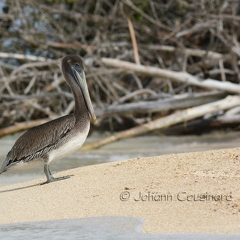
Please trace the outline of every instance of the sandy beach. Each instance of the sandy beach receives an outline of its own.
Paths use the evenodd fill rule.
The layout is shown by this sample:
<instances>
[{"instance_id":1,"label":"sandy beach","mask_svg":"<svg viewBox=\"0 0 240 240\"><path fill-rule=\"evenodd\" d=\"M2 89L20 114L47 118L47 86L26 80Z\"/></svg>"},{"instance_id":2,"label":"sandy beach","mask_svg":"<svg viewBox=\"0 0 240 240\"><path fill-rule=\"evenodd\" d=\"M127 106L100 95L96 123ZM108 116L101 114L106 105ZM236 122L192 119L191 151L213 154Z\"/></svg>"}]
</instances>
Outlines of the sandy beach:
<instances>
[{"instance_id":1,"label":"sandy beach","mask_svg":"<svg viewBox=\"0 0 240 240\"><path fill-rule=\"evenodd\" d=\"M78 168L55 174L56 177L70 175L69 179L64 180L44 185L39 185L45 178L37 179L33 181L1 187L0 192L0 223L31 222L58 219L70 219L103 216L130 216L143 218L146 223L141 231L151 233L177 233L181 232L194 233L240 233L240 149L234 149L220 150L192 153L176 154L144 158L139 158Z\"/></svg>"}]
</instances>

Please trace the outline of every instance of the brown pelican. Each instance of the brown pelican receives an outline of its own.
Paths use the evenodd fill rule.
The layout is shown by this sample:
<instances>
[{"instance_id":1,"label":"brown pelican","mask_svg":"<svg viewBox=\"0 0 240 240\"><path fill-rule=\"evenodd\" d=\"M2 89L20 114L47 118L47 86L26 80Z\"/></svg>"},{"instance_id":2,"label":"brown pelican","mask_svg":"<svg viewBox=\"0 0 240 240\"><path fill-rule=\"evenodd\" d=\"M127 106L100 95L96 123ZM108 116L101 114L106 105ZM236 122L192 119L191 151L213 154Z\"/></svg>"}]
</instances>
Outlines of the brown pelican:
<instances>
[{"instance_id":1,"label":"brown pelican","mask_svg":"<svg viewBox=\"0 0 240 240\"><path fill-rule=\"evenodd\" d=\"M76 55L68 55L63 57L61 63L61 68L64 76L73 93L75 101L75 109L74 114L64 116L31 129L24 133L15 143L12 148L8 153L6 158L0 170L0 174L14 167L25 166L30 163L42 161L44 164L44 169L47 179L46 183L63 179L67 177L54 178L51 173L49 167L49 163L62 158L78 150L83 143L84 143L90 128L90 119L95 123L96 119L87 87L85 75L81 58Z\"/></svg>"}]
</instances>

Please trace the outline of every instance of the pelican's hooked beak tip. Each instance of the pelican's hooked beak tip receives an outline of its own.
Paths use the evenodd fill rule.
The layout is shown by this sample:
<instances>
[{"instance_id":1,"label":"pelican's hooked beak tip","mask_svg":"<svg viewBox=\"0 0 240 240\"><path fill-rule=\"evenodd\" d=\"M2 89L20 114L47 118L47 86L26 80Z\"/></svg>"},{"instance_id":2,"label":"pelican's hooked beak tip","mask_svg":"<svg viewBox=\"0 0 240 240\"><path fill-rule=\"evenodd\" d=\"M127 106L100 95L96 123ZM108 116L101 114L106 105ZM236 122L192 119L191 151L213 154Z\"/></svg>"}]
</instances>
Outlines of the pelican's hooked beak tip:
<instances>
[{"instance_id":1,"label":"pelican's hooked beak tip","mask_svg":"<svg viewBox=\"0 0 240 240\"><path fill-rule=\"evenodd\" d=\"M91 119L93 124L97 124L97 120L98 121L96 117L94 117L96 116L92 117L92 119Z\"/></svg>"}]
</instances>

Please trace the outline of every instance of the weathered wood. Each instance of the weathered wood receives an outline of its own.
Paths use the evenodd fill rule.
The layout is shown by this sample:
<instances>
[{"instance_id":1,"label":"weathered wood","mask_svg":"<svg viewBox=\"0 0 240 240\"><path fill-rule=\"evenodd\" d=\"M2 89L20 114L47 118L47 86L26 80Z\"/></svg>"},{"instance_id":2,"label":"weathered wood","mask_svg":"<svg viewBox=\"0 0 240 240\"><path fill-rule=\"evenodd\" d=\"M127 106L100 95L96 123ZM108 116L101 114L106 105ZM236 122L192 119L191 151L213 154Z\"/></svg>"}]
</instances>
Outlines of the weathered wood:
<instances>
[{"instance_id":1,"label":"weathered wood","mask_svg":"<svg viewBox=\"0 0 240 240\"><path fill-rule=\"evenodd\" d=\"M95 114L99 117L104 117L111 116L116 114L121 115L136 113L149 113L179 109L183 109L204 104L218 100L226 97L226 94L222 92L207 92L203 93L194 93L177 95L167 98L154 101L147 101L143 102L143 101L131 103L116 105L109 106L103 109L97 109Z\"/></svg>"},{"instance_id":2,"label":"weathered wood","mask_svg":"<svg viewBox=\"0 0 240 240\"><path fill-rule=\"evenodd\" d=\"M172 52L177 51L182 52L188 55L193 56L201 57L205 56L209 58L218 59L218 60L221 59L226 58L226 55L221 54L221 53L199 49L186 48L180 49L182 48L166 45L150 45L149 44L148 49L153 50L164 51L168 52ZM139 45L142 47L145 47L141 45Z\"/></svg>"},{"instance_id":3,"label":"weathered wood","mask_svg":"<svg viewBox=\"0 0 240 240\"><path fill-rule=\"evenodd\" d=\"M198 134L202 134L204 133L213 131L214 129L218 129L227 127L231 129L237 126L238 127L240 123L240 114L228 116L229 115L225 114L220 116L207 118L206 119L201 118L190 121L172 126L166 129L162 129L161 128L160 133L166 135L170 135L191 134L191 133Z\"/></svg>"},{"instance_id":4,"label":"weathered wood","mask_svg":"<svg viewBox=\"0 0 240 240\"><path fill-rule=\"evenodd\" d=\"M16 59L20 60L35 61L45 62L47 61L51 62L53 60L42 57L39 57L31 55L17 54L14 53L0 52L0 58L5 58Z\"/></svg>"},{"instance_id":5,"label":"weathered wood","mask_svg":"<svg viewBox=\"0 0 240 240\"><path fill-rule=\"evenodd\" d=\"M131 37L133 48L134 56L136 64L140 64L140 58L139 56L137 43L135 33L132 22L130 18L127 18L128 24L129 29Z\"/></svg>"},{"instance_id":6,"label":"weathered wood","mask_svg":"<svg viewBox=\"0 0 240 240\"><path fill-rule=\"evenodd\" d=\"M130 62L123 61L116 59L107 58L103 58L101 59L103 63L109 66L115 67L122 68L126 70L136 72L142 74L161 77L173 80L174 81L185 83L200 87L211 89L216 89L232 93L239 94L240 94L240 85L225 81L226 82L222 82L212 79L208 79L204 80L196 77L186 72L176 72L164 69L159 68L140 65L135 64Z\"/></svg>"},{"instance_id":7,"label":"weathered wood","mask_svg":"<svg viewBox=\"0 0 240 240\"><path fill-rule=\"evenodd\" d=\"M213 113L222 110L226 110L234 107L240 105L240 96L229 96L221 100L214 102L191 108L174 113L166 117L161 118L131 129L120 132L104 138L98 141L94 142L84 145L81 149L85 150L97 148L115 141L126 138L135 136L152 131L158 129L162 129L179 123L184 122L204 116L206 114Z\"/></svg>"},{"instance_id":8,"label":"weathered wood","mask_svg":"<svg viewBox=\"0 0 240 240\"><path fill-rule=\"evenodd\" d=\"M1 129L0 130L0 137L10 134L12 134L16 132L28 129L39 125L51 120L51 119L46 118L48 119L43 119L32 121L21 123L16 123L12 126Z\"/></svg>"}]
</instances>

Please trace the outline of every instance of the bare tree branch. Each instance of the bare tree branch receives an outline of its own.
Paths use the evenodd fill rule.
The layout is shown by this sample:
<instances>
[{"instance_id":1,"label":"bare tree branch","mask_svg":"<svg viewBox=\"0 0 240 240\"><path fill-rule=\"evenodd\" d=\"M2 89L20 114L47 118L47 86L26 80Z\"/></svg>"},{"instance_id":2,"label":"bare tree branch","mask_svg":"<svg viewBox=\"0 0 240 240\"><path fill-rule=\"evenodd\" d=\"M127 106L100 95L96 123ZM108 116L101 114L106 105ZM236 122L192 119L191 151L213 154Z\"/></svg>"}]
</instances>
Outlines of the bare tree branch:
<instances>
[{"instance_id":1,"label":"bare tree branch","mask_svg":"<svg viewBox=\"0 0 240 240\"><path fill-rule=\"evenodd\" d=\"M240 85L228 82L220 82L216 80L212 79L201 80L185 72L176 72L159 68L140 65L128 62L115 59L102 58L102 62L107 65L109 66L121 68L125 70L137 72L137 73L142 74L153 76L157 76L173 80L179 82L185 83L193 85L200 87L211 89L216 89L232 93L240 94Z\"/></svg>"}]
</instances>

